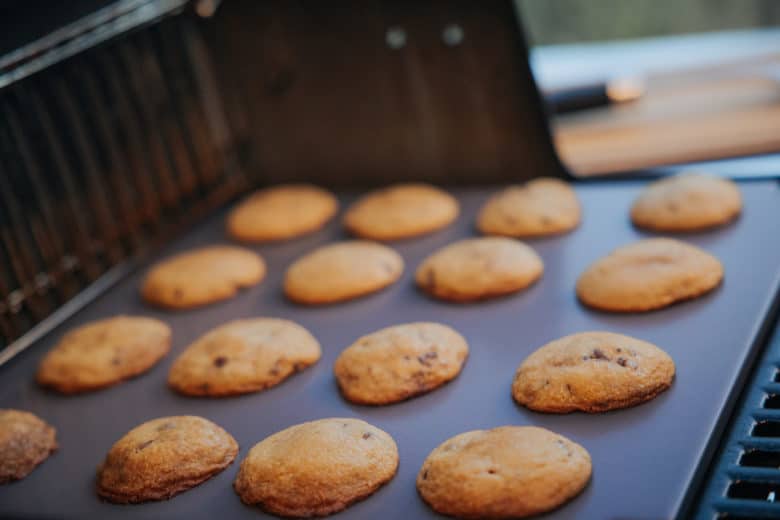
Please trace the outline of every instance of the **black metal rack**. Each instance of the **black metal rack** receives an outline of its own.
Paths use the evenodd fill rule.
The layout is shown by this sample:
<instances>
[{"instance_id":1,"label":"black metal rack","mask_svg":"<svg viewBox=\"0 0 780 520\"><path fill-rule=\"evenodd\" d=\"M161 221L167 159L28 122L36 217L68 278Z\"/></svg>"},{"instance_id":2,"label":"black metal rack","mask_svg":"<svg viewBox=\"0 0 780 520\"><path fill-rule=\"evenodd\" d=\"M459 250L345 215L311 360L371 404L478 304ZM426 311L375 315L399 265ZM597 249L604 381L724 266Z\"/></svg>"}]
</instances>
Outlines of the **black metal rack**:
<instances>
[{"instance_id":1,"label":"black metal rack","mask_svg":"<svg viewBox=\"0 0 780 520\"><path fill-rule=\"evenodd\" d=\"M711 467L707 481L693 511L697 520L729 519L738 520L780 518L780 326L776 325L768 336L766 348L759 359L732 418L732 422Z\"/></svg>"}]
</instances>

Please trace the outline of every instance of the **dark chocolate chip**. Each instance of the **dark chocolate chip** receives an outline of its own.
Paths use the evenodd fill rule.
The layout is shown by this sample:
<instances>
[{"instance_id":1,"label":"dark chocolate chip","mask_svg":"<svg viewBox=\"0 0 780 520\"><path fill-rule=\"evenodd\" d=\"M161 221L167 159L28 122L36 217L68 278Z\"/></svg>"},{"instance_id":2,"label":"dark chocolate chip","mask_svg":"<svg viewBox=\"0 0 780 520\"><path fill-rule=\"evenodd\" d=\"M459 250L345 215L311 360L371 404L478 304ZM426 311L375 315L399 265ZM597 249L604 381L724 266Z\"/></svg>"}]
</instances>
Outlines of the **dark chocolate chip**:
<instances>
[{"instance_id":1,"label":"dark chocolate chip","mask_svg":"<svg viewBox=\"0 0 780 520\"><path fill-rule=\"evenodd\" d=\"M493 468L489 468L491 469L488 469L488 473L490 474L494 474L498 471L497 470Z\"/></svg>"},{"instance_id":2,"label":"dark chocolate chip","mask_svg":"<svg viewBox=\"0 0 780 520\"><path fill-rule=\"evenodd\" d=\"M369 432L365 432L362 436L363 439L368 439L373 435Z\"/></svg>"},{"instance_id":3,"label":"dark chocolate chip","mask_svg":"<svg viewBox=\"0 0 780 520\"><path fill-rule=\"evenodd\" d=\"M594 349L591 355L592 360L593 359L599 359L606 360L610 359L599 349L598 348Z\"/></svg>"},{"instance_id":4,"label":"dark chocolate chip","mask_svg":"<svg viewBox=\"0 0 780 520\"><path fill-rule=\"evenodd\" d=\"M427 480L428 475L428 471L426 469L423 473L422 478L423 480Z\"/></svg>"},{"instance_id":5,"label":"dark chocolate chip","mask_svg":"<svg viewBox=\"0 0 780 520\"><path fill-rule=\"evenodd\" d=\"M627 361L626 359L622 357L618 357L616 361L618 365L625 367L627 365Z\"/></svg>"},{"instance_id":6,"label":"dark chocolate chip","mask_svg":"<svg viewBox=\"0 0 780 520\"><path fill-rule=\"evenodd\" d=\"M431 360L438 358L438 353L435 351L428 351L422 355L417 357L419 363L425 366L431 366Z\"/></svg>"},{"instance_id":7,"label":"dark chocolate chip","mask_svg":"<svg viewBox=\"0 0 780 520\"><path fill-rule=\"evenodd\" d=\"M228 361L227 357L222 356L216 357L213 361L214 366L215 366L219 368L223 367Z\"/></svg>"}]
</instances>

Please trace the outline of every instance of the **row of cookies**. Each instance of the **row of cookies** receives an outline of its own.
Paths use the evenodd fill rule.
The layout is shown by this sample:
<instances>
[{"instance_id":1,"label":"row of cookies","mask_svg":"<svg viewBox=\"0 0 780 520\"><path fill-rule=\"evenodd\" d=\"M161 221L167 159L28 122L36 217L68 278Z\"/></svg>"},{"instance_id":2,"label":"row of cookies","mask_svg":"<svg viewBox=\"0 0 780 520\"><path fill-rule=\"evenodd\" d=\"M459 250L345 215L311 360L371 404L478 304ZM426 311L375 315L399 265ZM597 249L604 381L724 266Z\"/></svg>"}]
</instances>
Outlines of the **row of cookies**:
<instances>
[{"instance_id":1,"label":"row of cookies","mask_svg":"<svg viewBox=\"0 0 780 520\"><path fill-rule=\"evenodd\" d=\"M664 179L651 184L632 205L631 218L634 224L645 229L674 232L700 230L722 225L736 218L741 209L741 197L734 183L728 180L701 174L690 173ZM383 241L416 237L445 227L454 221L460 212L457 200L446 192L426 184L415 183L396 185L371 192L359 199L346 210L342 223L350 233L360 238ZM226 228L230 236L243 242L260 242L290 239L318 230L334 217L338 210L338 201L332 193L311 185L299 184L278 186L256 192L239 204L228 216ZM538 178L521 185L513 185L492 196L479 211L476 228L484 234L528 238L566 232L578 227L581 216L581 208L575 193L567 183L555 178Z\"/></svg>"},{"instance_id":2,"label":"row of cookies","mask_svg":"<svg viewBox=\"0 0 780 520\"><path fill-rule=\"evenodd\" d=\"M599 411L634 405L650 399L670 386L674 375L674 363L662 350L648 343L622 335L604 332L586 332L565 337L539 348L520 365L513 384L513 394L518 403L544 412ZM321 345L310 332L292 321L274 318L256 318L232 321L207 332L186 348L172 364L168 377L170 387L183 395L219 397L259 391L275 386L295 373L315 364L321 357ZM458 376L469 354L469 347L465 338L452 328L438 323L418 322L387 327L361 337L341 352L334 364L333 370L343 397L355 403L377 405L393 403L433 390ZM65 334L60 341L41 361L37 374L39 384L68 394L92 391L114 385L148 371L170 350L171 329L161 321L144 317L118 316L83 325Z\"/></svg>"},{"instance_id":3,"label":"row of cookies","mask_svg":"<svg viewBox=\"0 0 780 520\"><path fill-rule=\"evenodd\" d=\"M577 495L588 483L592 472L590 455L582 446L560 435L538 427L508 426L462 433L443 442L428 455L417 474L416 485L421 498L436 511L454 516L504 518L529 516L554 509ZM264 438L248 451L233 482L234 491L244 503L284 517L305 517L331 515L374 493L395 476L400 461L397 445L388 433L361 420L348 418L327 418L295 425ZM227 431L205 418L194 416L174 416L152 419L130 430L111 447L97 471L96 487L98 495L111 502L127 504L167 499L193 488L225 470L238 457L239 445ZM0 432L11 432L0 438L0 477L21 478L56 449L56 430L32 414L15 410L0 410Z\"/></svg>"},{"instance_id":4,"label":"row of cookies","mask_svg":"<svg viewBox=\"0 0 780 520\"><path fill-rule=\"evenodd\" d=\"M723 278L723 266L717 258L697 247L672 238L649 238L618 248L589 266L576 282L576 293L580 301L593 308L616 312L648 311L702 295L718 286ZM530 286L542 276L544 269L543 261L531 247L513 238L499 237L483 237L457 241L438 250L422 261L415 272L415 281L418 287L435 298L455 302L471 302L518 292ZM395 283L404 271L404 260L396 251L380 243L356 240L322 246L294 261L287 269L284 279L284 293L293 302L311 305L341 302L379 291ZM187 308L235 296L239 288L258 284L264 276L266 266L259 254L234 246L210 246L165 259L150 270L142 286L142 295L147 302L168 308Z\"/></svg>"},{"instance_id":5,"label":"row of cookies","mask_svg":"<svg viewBox=\"0 0 780 520\"><path fill-rule=\"evenodd\" d=\"M409 183L396 185L371 192L360 198L347 209L343 218L343 226L354 236L368 240L389 241L417 237L446 227L456 219L460 211L458 200L441 189L423 183ZM228 234L236 240L254 243L292 239L318 230L334 217L338 210L338 201L333 194L321 188L304 184L294 184L274 187L257 191L240 203L228 216L226 226ZM565 232L577 226L580 219L580 207L574 191L564 182L557 179L544 178L532 181L523 186L513 186L493 197L484 207L478 219L477 226L483 233L519 237L530 237Z\"/></svg>"},{"instance_id":6,"label":"row of cookies","mask_svg":"<svg viewBox=\"0 0 780 520\"><path fill-rule=\"evenodd\" d=\"M634 202L630 211L631 220L638 227L655 231L676 232L696 231L727 224L740 214L742 203L739 191L733 181L698 173L685 173L651 183ZM346 210L342 223L350 233L364 239L387 241L416 237L445 227L454 221L460 212L457 200L446 192L426 184L415 183L396 185L371 192L359 199ZM568 184L558 179L541 177L520 185L512 185L491 196L478 213L475 226L482 234L529 238L567 232L577 227L581 218L581 209L576 194ZM245 242L261 242L291 239L318 230L334 217L338 210L338 201L332 193L311 185L299 184L274 187L257 191L242 202L228 216L227 231L232 238Z\"/></svg>"}]
</instances>

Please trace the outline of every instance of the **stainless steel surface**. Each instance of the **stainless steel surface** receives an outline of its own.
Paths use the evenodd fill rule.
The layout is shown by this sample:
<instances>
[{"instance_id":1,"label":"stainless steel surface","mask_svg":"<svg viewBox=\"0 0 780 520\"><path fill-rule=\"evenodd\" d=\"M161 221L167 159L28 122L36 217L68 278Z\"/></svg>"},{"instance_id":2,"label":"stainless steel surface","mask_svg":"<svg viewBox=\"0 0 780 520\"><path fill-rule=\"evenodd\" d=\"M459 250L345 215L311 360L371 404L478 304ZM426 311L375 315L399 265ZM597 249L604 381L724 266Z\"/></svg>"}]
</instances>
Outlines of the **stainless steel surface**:
<instances>
[{"instance_id":1,"label":"stainless steel surface","mask_svg":"<svg viewBox=\"0 0 780 520\"><path fill-rule=\"evenodd\" d=\"M647 235L632 228L627 220L628 208L641 183L591 184L576 187L584 206L584 223L570 235L529 242L545 260L544 278L524 293L478 304L456 305L433 301L415 290L412 272L425 255L451 241L472 235L476 211L490 190L457 190L464 209L455 226L424 238L393 243L408 264L402 280L381 293L340 305L302 308L284 300L281 277L288 263L314 247L345 237L337 221L310 237L285 243L251 247L267 260L270 274L262 284L227 302L187 312L166 312L144 306L137 291L143 272L136 272L0 369L0 407L17 407L35 412L57 427L61 449L25 480L0 487L0 517L113 518L262 518L261 511L242 505L230 487L240 461L254 444L273 432L302 421L331 416L360 417L388 431L398 443L401 460L398 475L375 495L347 509L339 518L421 518L434 516L417 495L413 480L425 456L443 440L462 431L508 424L537 424L565 435L587 447L593 458L594 478L581 495L549 518L668 518L681 503L724 412L734 400L732 389L756 348L755 342L775 293L780 272L780 243L777 239L777 224L780 220L780 189L775 181L742 183L746 211L734 225L712 232L681 236L718 256L725 265L725 284L705 297L652 313L632 315L606 314L589 310L576 303L573 288L578 275L586 266L615 247ZM632 335L666 348L677 364L677 379L669 391L640 407L598 415L543 415L515 406L509 392L515 367L538 346L563 335L584 330L608 330ZM216 421L234 435L242 448L237 461L214 479L168 501L121 507L99 501L94 492L95 469L111 445L128 430L147 419L172 414L197 414ZM275 388L259 393L224 399L181 398L165 386L166 373L176 355L203 332L230 319L263 315L290 318L309 328L324 346L321 362ZM387 407L351 406L339 396L332 374L332 364L339 352L361 335L388 325L417 320L435 320L455 326L468 340L472 351L461 376L450 384L423 397ZM174 332L172 353L148 374L112 389L67 398L39 389L33 381L36 364L62 333L70 327L118 313L145 314L167 320ZM162 255L225 240L221 213L168 246Z\"/></svg>"}]
</instances>

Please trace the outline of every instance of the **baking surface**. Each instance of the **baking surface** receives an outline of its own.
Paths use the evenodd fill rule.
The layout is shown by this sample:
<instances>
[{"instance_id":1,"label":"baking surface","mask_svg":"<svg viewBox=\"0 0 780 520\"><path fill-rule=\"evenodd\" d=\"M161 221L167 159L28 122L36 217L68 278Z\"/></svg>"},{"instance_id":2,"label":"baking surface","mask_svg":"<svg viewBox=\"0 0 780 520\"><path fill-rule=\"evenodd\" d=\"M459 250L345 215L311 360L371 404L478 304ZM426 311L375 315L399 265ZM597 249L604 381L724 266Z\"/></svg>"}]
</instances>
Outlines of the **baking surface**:
<instances>
[{"instance_id":1,"label":"baking surface","mask_svg":"<svg viewBox=\"0 0 780 520\"><path fill-rule=\"evenodd\" d=\"M262 511L242 505L231 487L240 461L257 441L292 424L323 417L359 417L391 433L399 446L400 464L398 475L376 494L340 513L339 518L415 518L436 517L417 495L414 480L425 456L445 439L464 431L510 424L543 426L584 445L593 458L593 479L580 497L545 518L668 518L677 508L773 297L780 272L780 241L776 240L780 211L780 188L775 180L741 184L746 209L736 224L716 231L680 237L717 255L725 265L725 283L708 296L642 315L606 314L581 307L574 294L574 282L585 267L616 247L647 235L630 227L628 209L641 183L593 184L576 187L584 207L582 227L565 236L528 241L544 259L545 272L541 280L523 293L482 303L459 305L430 300L414 288L413 271L426 254L451 241L473 235L474 214L492 190L458 190L463 212L455 225L426 237L392 243L407 262L402 280L381 293L342 304L319 307L301 307L286 301L282 293L282 274L291 261L315 247L345 237L337 220L317 234L287 243L251 247L262 254L270 268L266 280L232 300L191 311L161 311L144 306L137 293L143 270L131 275L0 370L0 406L31 410L58 428L60 450L24 480L0 487L0 517L103 518L262 518ZM544 415L516 406L511 397L510 386L517 365L538 346L563 335L586 330L606 330L635 336L664 348L677 363L677 377L671 389L649 403L634 408L597 415ZM238 459L225 471L205 483L168 501L126 506L101 502L94 492L96 468L114 442L134 426L157 416L199 414L226 428L241 444ZM291 319L308 328L323 345L323 357L316 365L264 392L223 399L185 398L167 389L166 374L176 355L202 333L230 319L271 315ZM467 338L471 351L461 376L449 384L425 396L382 408L350 405L339 396L331 367L340 351L362 335L390 325L421 320L438 321L452 326ZM64 331L76 325L119 313L142 314L166 320L173 328L173 352L146 375L108 390L68 397L39 389L33 379L37 363ZM161 255L226 240L222 228L224 214L218 214L167 247Z\"/></svg>"}]
</instances>

